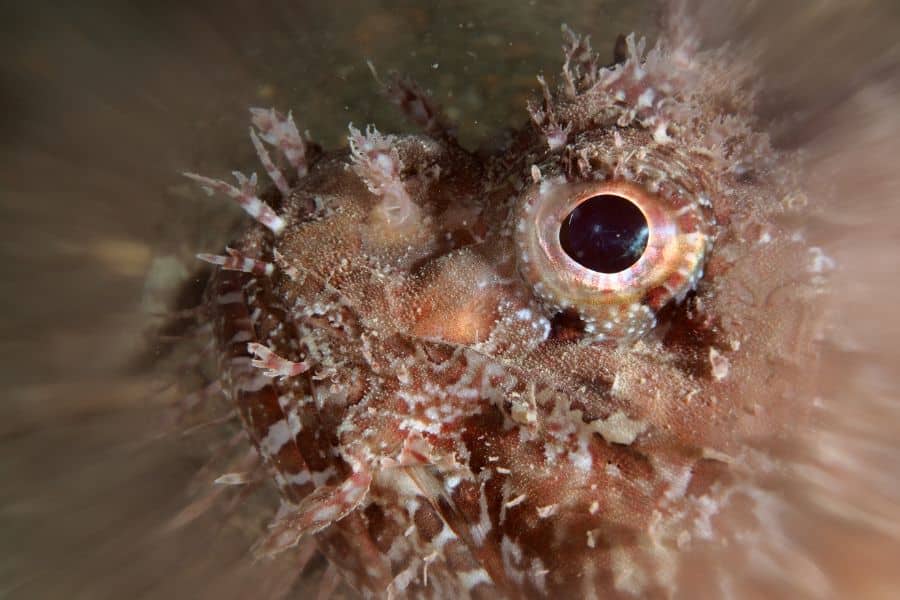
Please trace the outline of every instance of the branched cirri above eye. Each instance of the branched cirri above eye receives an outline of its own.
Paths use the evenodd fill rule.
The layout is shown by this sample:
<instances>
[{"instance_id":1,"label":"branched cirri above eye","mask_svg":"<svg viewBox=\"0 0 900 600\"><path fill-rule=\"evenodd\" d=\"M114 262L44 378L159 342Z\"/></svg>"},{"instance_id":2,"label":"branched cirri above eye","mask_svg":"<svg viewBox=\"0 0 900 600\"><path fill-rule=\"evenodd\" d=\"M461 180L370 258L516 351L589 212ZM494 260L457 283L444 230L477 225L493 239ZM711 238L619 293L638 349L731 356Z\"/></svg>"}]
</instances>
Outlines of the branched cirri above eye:
<instances>
[{"instance_id":1,"label":"branched cirri above eye","mask_svg":"<svg viewBox=\"0 0 900 600\"><path fill-rule=\"evenodd\" d=\"M571 310L577 313L585 323L584 331L593 341L632 340L646 333L655 325L657 311L673 300L679 303L699 280L710 243L708 224L697 202L688 196L651 193L638 183L627 181L611 181L592 183L570 183L561 178L543 181L525 193L521 201L517 231L519 270L536 294L553 311Z\"/></svg>"}]
</instances>

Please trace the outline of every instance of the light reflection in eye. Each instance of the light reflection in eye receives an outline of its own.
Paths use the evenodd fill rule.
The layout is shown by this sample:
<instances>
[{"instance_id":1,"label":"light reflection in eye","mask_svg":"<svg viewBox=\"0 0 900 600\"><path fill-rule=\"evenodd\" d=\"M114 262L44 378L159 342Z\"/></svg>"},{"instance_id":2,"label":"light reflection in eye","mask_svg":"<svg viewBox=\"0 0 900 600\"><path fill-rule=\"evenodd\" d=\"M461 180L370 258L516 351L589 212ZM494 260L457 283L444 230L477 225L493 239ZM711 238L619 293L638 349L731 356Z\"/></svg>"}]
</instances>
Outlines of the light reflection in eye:
<instances>
[{"instance_id":1,"label":"light reflection in eye","mask_svg":"<svg viewBox=\"0 0 900 600\"><path fill-rule=\"evenodd\" d=\"M640 185L630 182L570 183L560 180L555 182L545 181L527 192L521 201L517 231L520 273L551 311L575 311L585 323L585 333L595 341L636 339L654 326L656 312L671 301L681 301L702 275L702 266L710 243L709 226L698 202L691 198L650 193Z\"/></svg>"}]
</instances>

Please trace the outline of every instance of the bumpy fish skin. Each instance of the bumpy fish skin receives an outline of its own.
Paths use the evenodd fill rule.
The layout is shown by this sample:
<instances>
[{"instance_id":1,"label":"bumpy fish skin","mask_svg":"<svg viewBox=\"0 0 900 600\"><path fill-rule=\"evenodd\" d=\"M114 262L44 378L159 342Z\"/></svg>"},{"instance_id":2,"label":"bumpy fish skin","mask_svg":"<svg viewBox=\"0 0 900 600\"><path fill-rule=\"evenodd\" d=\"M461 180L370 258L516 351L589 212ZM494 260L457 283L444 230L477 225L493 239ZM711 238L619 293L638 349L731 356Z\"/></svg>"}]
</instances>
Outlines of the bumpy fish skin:
<instances>
[{"instance_id":1,"label":"bumpy fish skin","mask_svg":"<svg viewBox=\"0 0 900 600\"><path fill-rule=\"evenodd\" d=\"M257 221L221 256L200 256L220 266L208 286L208 310L216 335L221 386L238 410L244 429L281 492L282 506L256 551L265 555L313 542L348 584L368 597L690 597L699 590L722 589L723 570L704 571L704 557L713 552L784 560L789 553L765 479L778 465L764 450L802 422L810 402L809 377L821 324L817 307L831 263L794 224L808 205L796 182L796 159L773 150L753 114L753 66L727 51L701 51L685 22L675 19L666 38L648 53L629 36L620 62L604 68L586 40L566 30L565 63L560 85L530 106L531 123L494 154L472 153L460 147L438 108L411 82L394 77L385 90L426 133L398 136L350 127L349 150L323 153L301 135L291 116L255 108L251 138L274 185L258 194L256 178L238 177L238 187L192 174L202 185L233 197ZM598 299L574 289L558 263L537 261L534 215L557 198L594 190L632 190L683 237L652 260L667 274L650 288L640 279L616 279L617 290Z\"/></svg>"}]
</instances>

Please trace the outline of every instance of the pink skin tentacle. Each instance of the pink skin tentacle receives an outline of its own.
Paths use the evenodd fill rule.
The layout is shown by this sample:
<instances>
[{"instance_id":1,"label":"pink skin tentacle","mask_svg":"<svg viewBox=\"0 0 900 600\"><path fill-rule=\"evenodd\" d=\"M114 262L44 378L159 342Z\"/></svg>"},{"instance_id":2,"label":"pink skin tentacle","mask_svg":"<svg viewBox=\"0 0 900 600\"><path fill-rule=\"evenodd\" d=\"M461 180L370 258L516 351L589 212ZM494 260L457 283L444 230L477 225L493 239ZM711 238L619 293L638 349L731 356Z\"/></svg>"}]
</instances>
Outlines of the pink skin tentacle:
<instances>
[{"instance_id":1,"label":"pink skin tentacle","mask_svg":"<svg viewBox=\"0 0 900 600\"><path fill-rule=\"evenodd\" d=\"M285 116L273 109L250 108L253 125L259 130L259 137L267 143L279 149L287 161L294 169L298 178L304 177L308 171L307 154L308 150L306 141L300 133L290 112ZM263 160L264 165L267 160Z\"/></svg>"},{"instance_id":2,"label":"pink skin tentacle","mask_svg":"<svg viewBox=\"0 0 900 600\"><path fill-rule=\"evenodd\" d=\"M264 370L264 374L268 377L279 377L284 378L293 377L301 374L307 371L310 367L304 362L296 362L290 361L279 356L263 345L253 342L247 344L247 351L256 357L251 361L251 365Z\"/></svg>"},{"instance_id":3,"label":"pink skin tentacle","mask_svg":"<svg viewBox=\"0 0 900 600\"><path fill-rule=\"evenodd\" d=\"M239 271L259 276L271 276L275 270L275 264L246 257L240 253L226 247L227 256L202 253L195 255L198 259L213 265L219 266L226 270Z\"/></svg>"},{"instance_id":4,"label":"pink skin tentacle","mask_svg":"<svg viewBox=\"0 0 900 600\"><path fill-rule=\"evenodd\" d=\"M251 127L249 133L250 137L261 163L272 181L280 192L284 199L290 194L290 187L283 173L274 163L268 151L263 144L256 132Z\"/></svg>"},{"instance_id":5,"label":"pink skin tentacle","mask_svg":"<svg viewBox=\"0 0 900 600\"><path fill-rule=\"evenodd\" d=\"M285 228L286 222L256 195L257 178L255 173L249 178L238 172L233 173L240 187L239 188L220 180L213 179L193 173L185 172L184 176L197 182L210 194L216 191L232 198L239 204L244 211L275 234L280 234Z\"/></svg>"}]
</instances>

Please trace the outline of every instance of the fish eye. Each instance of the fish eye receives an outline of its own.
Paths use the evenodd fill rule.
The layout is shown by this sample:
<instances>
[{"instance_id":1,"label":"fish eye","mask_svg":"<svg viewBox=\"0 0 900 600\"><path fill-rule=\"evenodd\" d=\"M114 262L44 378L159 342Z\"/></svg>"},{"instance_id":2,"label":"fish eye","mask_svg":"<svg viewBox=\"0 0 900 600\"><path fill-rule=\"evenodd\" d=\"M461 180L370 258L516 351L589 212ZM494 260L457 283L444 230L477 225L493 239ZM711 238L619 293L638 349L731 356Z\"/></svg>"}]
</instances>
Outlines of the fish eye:
<instances>
[{"instance_id":1,"label":"fish eye","mask_svg":"<svg viewBox=\"0 0 900 600\"><path fill-rule=\"evenodd\" d=\"M637 262L646 248L649 232L649 226L643 214L635 204L625 197L609 194L601 194L587 199L572 210L562 221L559 233L559 241L566 254L587 269L602 273L615 273L625 270Z\"/></svg>"},{"instance_id":2,"label":"fish eye","mask_svg":"<svg viewBox=\"0 0 900 600\"><path fill-rule=\"evenodd\" d=\"M584 322L584 332L594 341L635 339L650 330L656 323L656 313L671 301L680 302L702 276L703 263L710 247L709 222L698 199L690 195L663 191L652 192L637 183L626 181L572 183L561 180L543 180L525 192L520 202L516 234L519 272L550 311L574 311Z\"/></svg>"}]
</instances>

